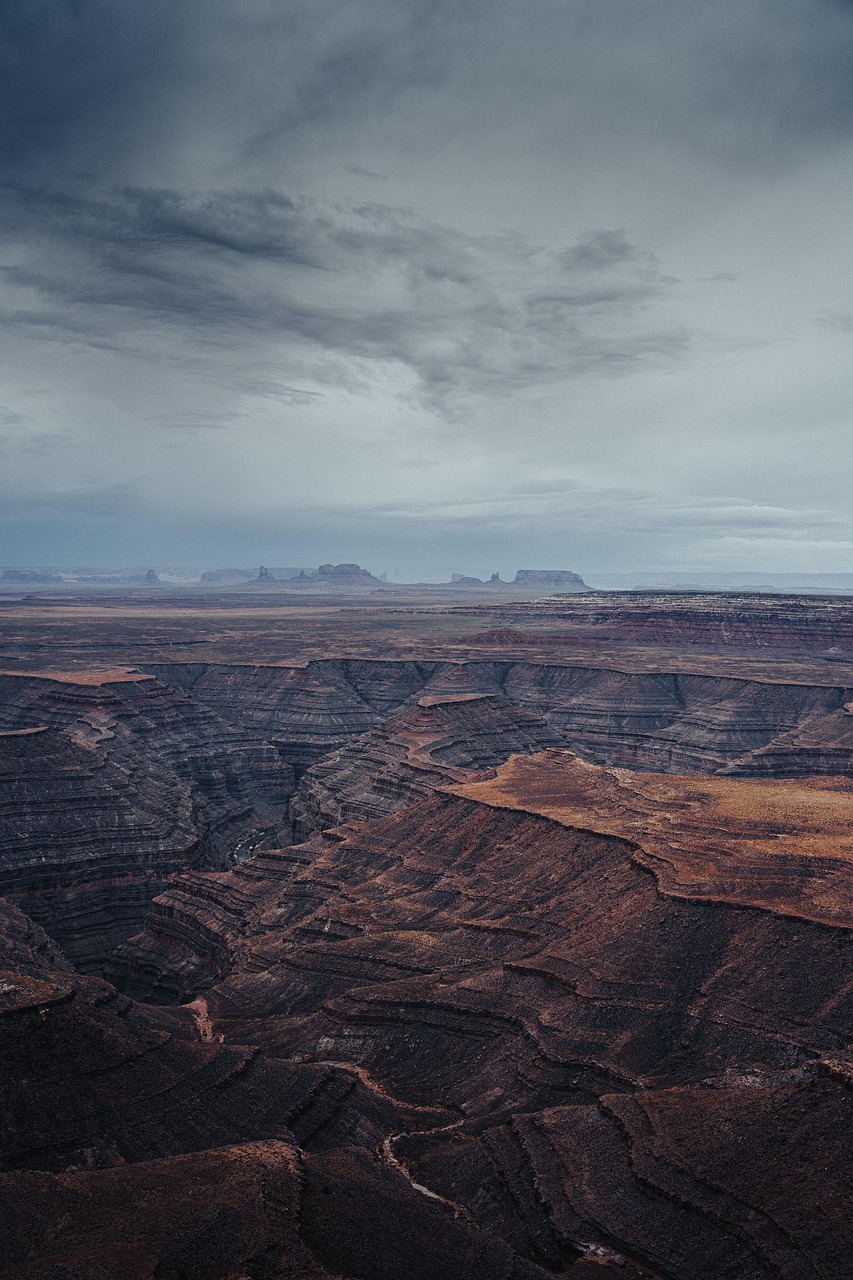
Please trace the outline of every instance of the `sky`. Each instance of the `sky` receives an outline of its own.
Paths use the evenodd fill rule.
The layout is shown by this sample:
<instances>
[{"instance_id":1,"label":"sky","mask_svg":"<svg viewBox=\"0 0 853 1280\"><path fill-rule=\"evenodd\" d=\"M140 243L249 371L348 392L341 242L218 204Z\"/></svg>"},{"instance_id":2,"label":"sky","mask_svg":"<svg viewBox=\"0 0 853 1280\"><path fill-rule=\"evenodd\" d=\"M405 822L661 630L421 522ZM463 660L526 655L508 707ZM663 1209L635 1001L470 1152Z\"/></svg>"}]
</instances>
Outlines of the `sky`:
<instances>
[{"instance_id":1,"label":"sky","mask_svg":"<svg viewBox=\"0 0 853 1280\"><path fill-rule=\"evenodd\" d=\"M853 2L845 0L288 0L4 0L0 7L0 563L7 565L307 565L351 560L406 581L542 567L595 572L680 571L843 572L853 568Z\"/></svg>"}]
</instances>

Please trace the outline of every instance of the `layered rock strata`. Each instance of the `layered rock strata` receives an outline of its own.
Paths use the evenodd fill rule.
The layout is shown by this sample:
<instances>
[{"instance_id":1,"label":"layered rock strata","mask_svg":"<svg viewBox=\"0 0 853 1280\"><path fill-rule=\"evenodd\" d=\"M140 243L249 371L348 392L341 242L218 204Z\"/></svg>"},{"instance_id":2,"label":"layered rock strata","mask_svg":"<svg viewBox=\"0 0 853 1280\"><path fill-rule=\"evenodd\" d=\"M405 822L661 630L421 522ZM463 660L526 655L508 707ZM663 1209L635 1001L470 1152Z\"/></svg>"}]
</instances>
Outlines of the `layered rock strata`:
<instances>
[{"instance_id":1,"label":"layered rock strata","mask_svg":"<svg viewBox=\"0 0 853 1280\"><path fill-rule=\"evenodd\" d=\"M148 903L175 869L223 866L230 853L254 832L281 827L296 772L307 771L291 806L298 836L346 820L390 813L442 784L499 764L511 754L562 744L593 761L656 770L776 777L853 770L852 691L844 687L618 671L538 662L401 663L331 660L298 667L173 666L160 668L158 678L115 672L46 677L0 677L0 725L9 736L0 750L6 826L0 826L0 886L50 929L84 966L99 967L113 947L138 929ZM43 742L21 730L44 730Z\"/></svg>"},{"instance_id":2,"label":"layered rock strata","mask_svg":"<svg viewBox=\"0 0 853 1280\"><path fill-rule=\"evenodd\" d=\"M295 839L305 839L312 831L394 812L450 782L466 780L505 761L511 754L537 752L562 740L543 718L493 693L435 693L424 697L313 766L304 774L290 804Z\"/></svg>"},{"instance_id":3,"label":"layered rock strata","mask_svg":"<svg viewBox=\"0 0 853 1280\"><path fill-rule=\"evenodd\" d=\"M261 824L284 821L294 774L272 745L220 720L208 709L151 678L110 673L105 677L70 676L52 679L0 676L0 888L50 931L83 968L98 968L115 945L137 931L150 901L177 869L222 865L236 841Z\"/></svg>"},{"instance_id":4,"label":"layered rock strata","mask_svg":"<svg viewBox=\"0 0 853 1280\"><path fill-rule=\"evenodd\" d=\"M396 1101L356 1072L330 1064L292 1065L193 1031L206 1025L201 1011L152 1009L135 1004L100 980L75 973L43 932L13 907L0 902L0 1112L4 1121L0 1155L0 1275L30 1280L73 1276L79 1280L215 1278L242 1275L337 1280L341 1275L441 1280L540 1280L546 1274L437 1197L426 1197L391 1163L372 1154L388 1131L421 1125L425 1112Z\"/></svg>"},{"instance_id":5,"label":"layered rock strata","mask_svg":"<svg viewBox=\"0 0 853 1280\"><path fill-rule=\"evenodd\" d=\"M853 1241L843 1208L851 1113L849 1045L853 1036L853 921L842 895L851 786L846 780L802 783L787 814L775 783L645 775L594 767L560 751L511 761L496 777L443 792L382 820L347 826L294 849L263 853L218 880L219 916L209 915L196 894L196 933L223 931L218 980L203 996L212 1034L286 1060L336 1062L366 1073L379 1089L435 1114L383 1139L384 1158L536 1265L557 1271L595 1265L617 1274L691 1279L840 1276Z\"/></svg>"},{"instance_id":6,"label":"layered rock strata","mask_svg":"<svg viewBox=\"0 0 853 1280\"><path fill-rule=\"evenodd\" d=\"M734 767L745 773L788 775L843 772L853 766L847 739L847 704L853 702L853 687L781 680L755 680L661 671L642 672L542 661L406 662L330 660L308 662L304 667L251 667L201 664L157 666L158 680L170 684L236 728L275 743L283 759L300 773L423 698L467 693L498 696L513 706L505 708L508 716L524 713L544 720L555 741L597 762L661 771L713 772ZM788 745L788 735L809 732L824 720L810 751ZM377 735L365 740L365 749L371 751ZM774 755L773 744L779 739L780 751ZM510 744L503 758L517 748Z\"/></svg>"},{"instance_id":7,"label":"layered rock strata","mask_svg":"<svg viewBox=\"0 0 853 1280\"><path fill-rule=\"evenodd\" d=\"M528 621L560 622L566 639L605 638L610 643L638 642L682 648L760 650L812 654L850 654L853 649L853 605L848 598L720 592L637 592L581 592L570 596L550 595L536 601L481 607L480 614L498 620L495 625L522 626Z\"/></svg>"},{"instance_id":8,"label":"layered rock strata","mask_svg":"<svg viewBox=\"0 0 853 1280\"><path fill-rule=\"evenodd\" d=\"M0 687L0 865L7 887L53 934L0 902L0 1103L4 1124L0 1209L6 1224L0 1275L110 1277L446 1277L622 1276L624 1280L746 1280L844 1276L852 1245L846 1204L853 1072L852 690L840 684L617 669L541 659L322 661L287 668L175 663L133 671L4 678ZM274 850L289 798L303 843ZM152 897L143 932L123 943ZM122 988L80 973L96 965ZM65 940L78 968L56 949Z\"/></svg>"}]
</instances>

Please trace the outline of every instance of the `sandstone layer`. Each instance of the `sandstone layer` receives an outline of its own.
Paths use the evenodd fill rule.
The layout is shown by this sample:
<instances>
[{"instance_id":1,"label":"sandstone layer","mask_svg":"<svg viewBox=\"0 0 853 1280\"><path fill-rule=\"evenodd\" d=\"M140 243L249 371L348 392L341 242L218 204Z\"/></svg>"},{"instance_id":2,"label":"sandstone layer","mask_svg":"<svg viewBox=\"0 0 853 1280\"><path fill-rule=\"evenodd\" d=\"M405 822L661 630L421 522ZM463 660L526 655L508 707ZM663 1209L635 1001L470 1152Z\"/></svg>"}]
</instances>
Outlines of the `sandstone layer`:
<instances>
[{"instance_id":1,"label":"sandstone layer","mask_svg":"<svg viewBox=\"0 0 853 1280\"><path fill-rule=\"evenodd\" d=\"M798 784L785 835L803 842L800 857L775 848L781 811L777 784L600 770L559 751L513 761L490 780L453 788L377 821L350 825L289 850L264 852L211 882L209 894L179 880L158 902L158 915L181 912L183 933L166 946L196 957L191 995L207 980L204 1004L213 1034L287 1060L337 1062L375 1082L375 1089L432 1112L435 1120L385 1136L384 1157L504 1240L515 1252L552 1271L594 1261L629 1275L695 1277L835 1276L852 1243L843 1213L850 1114L853 959L849 915L833 893L849 860L850 783L823 779ZM802 1167L810 1168L808 1195L803 1196ZM819 812L827 815L823 836L814 827Z\"/></svg>"},{"instance_id":2,"label":"sandstone layer","mask_svg":"<svg viewBox=\"0 0 853 1280\"><path fill-rule=\"evenodd\" d=\"M175 689L139 674L113 672L47 677L0 676L0 889L52 933L82 967L98 969L115 946L139 928L149 903L174 871L223 864L236 842L261 825L283 820L294 774L269 742L233 727Z\"/></svg>"},{"instance_id":3,"label":"sandstone layer","mask_svg":"<svg viewBox=\"0 0 853 1280\"><path fill-rule=\"evenodd\" d=\"M651 1280L836 1280L850 1271L849 1152L853 1121L853 671L846 656L853 614L848 602L736 597L604 597L588 594L518 605L368 610L310 605L147 603L41 606L6 632L0 713L0 1145L0 1276L45 1280L308 1280L532 1280L549 1274Z\"/></svg>"},{"instance_id":4,"label":"sandstone layer","mask_svg":"<svg viewBox=\"0 0 853 1280\"><path fill-rule=\"evenodd\" d=\"M4 1122L0 1157L0 1276L24 1280L175 1280L238 1276L332 1279L363 1275L392 1280L404 1273L418 1279L536 1280L546 1274L469 1220L460 1221L441 1199L423 1197L391 1163L377 1161L371 1153L389 1130L421 1124L423 1111L392 1100L350 1071L330 1065L292 1065L196 1032L203 1020L189 1010L157 1010L135 1004L100 980L75 973L43 932L15 909L0 904L0 1113Z\"/></svg>"}]
</instances>

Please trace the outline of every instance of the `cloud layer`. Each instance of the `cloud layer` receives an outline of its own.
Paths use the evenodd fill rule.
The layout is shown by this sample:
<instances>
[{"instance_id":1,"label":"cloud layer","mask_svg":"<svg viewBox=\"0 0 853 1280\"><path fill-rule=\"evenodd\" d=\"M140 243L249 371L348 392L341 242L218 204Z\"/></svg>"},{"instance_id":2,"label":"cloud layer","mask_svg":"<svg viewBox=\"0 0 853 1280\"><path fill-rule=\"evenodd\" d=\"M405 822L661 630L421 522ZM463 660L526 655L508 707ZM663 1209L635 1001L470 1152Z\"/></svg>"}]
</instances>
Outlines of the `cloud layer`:
<instances>
[{"instance_id":1,"label":"cloud layer","mask_svg":"<svg viewBox=\"0 0 853 1280\"><path fill-rule=\"evenodd\" d=\"M851 191L853 6L840 0L723 0L713 7L686 0L464 0L320 0L314 5L253 0L115 6L104 0L11 0L0 10L0 338L3 535L8 562L110 557L222 560L369 559L408 575L545 562L590 570L664 566L844 570L853 538L849 457L852 329L847 217Z\"/></svg>"}]
</instances>

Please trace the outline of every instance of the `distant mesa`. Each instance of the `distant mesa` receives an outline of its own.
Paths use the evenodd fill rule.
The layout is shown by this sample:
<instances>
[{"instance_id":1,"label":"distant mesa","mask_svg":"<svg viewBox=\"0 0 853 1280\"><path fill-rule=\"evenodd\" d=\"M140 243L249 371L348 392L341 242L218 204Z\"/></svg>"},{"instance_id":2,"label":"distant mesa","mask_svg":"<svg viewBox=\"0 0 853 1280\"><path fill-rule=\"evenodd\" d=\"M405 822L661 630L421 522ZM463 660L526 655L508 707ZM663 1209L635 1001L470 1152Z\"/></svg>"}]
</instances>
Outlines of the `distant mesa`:
<instances>
[{"instance_id":1,"label":"distant mesa","mask_svg":"<svg viewBox=\"0 0 853 1280\"><path fill-rule=\"evenodd\" d=\"M297 577L301 572L300 568L288 566L273 567L261 566L255 575L251 570L227 568L203 571L200 576L200 583L204 585L245 586L271 585Z\"/></svg>"},{"instance_id":2,"label":"distant mesa","mask_svg":"<svg viewBox=\"0 0 853 1280\"><path fill-rule=\"evenodd\" d=\"M522 569L517 571L514 581L515 586L528 586L532 589L539 591L568 591L589 590L588 586L578 574L567 570L544 570Z\"/></svg>"},{"instance_id":3,"label":"distant mesa","mask_svg":"<svg viewBox=\"0 0 853 1280\"><path fill-rule=\"evenodd\" d=\"M261 564L258 570L257 577L241 585L245 585L251 588L260 587L270 587L279 585L282 580L267 567ZM222 581L222 575L219 575L219 581Z\"/></svg>"},{"instance_id":4,"label":"distant mesa","mask_svg":"<svg viewBox=\"0 0 853 1280\"><path fill-rule=\"evenodd\" d=\"M390 584L386 573L378 577L355 562L323 563L315 570L259 567L256 577L238 583L223 571L208 571L201 575L201 582L279 591L343 591L384 590L396 585L396 589L447 590L448 586L459 589L489 592L496 591L525 595L529 592L541 595L590 590L578 573L567 570L518 569L513 580L503 580L497 571L485 578L453 572L450 583Z\"/></svg>"},{"instance_id":5,"label":"distant mesa","mask_svg":"<svg viewBox=\"0 0 853 1280\"><path fill-rule=\"evenodd\" d=\"M318 568L317 579L336 585L380 585L380 580L357 564L353 563L344 563L336 565L325 564Z\"/></svg>"},{"instance_id":6,"label":"distant mesa","mask_svg":"<svg viewBox=\"0 0 853 1280\"><path fill-rule=\"evenodd\" d=\"M498 573L493 573L488 580L456 573L451 576L451 585L463 588L521 589L534 591L540 594L590 590L588 586L578 574L567 570L546 570L520 569L511 582L503 581Z\"/></svg>"},{"instance_id":7,"label":"distant mesa","mask_svg":"<svg viewBox=\"0 0 853 1280\"><path fill-rule=\"evenodd\" d=\"M264 565L260 567L256 578L245 584L250 587L282 587L287 590L309 588L328 590L363 588L380 588L384 585L381 580L355 563L330 564L321 564L316 571L295 570L288 576L288 571L284 571L286 577L280 578Z\"/></svg>"},{"instance_id":8,"label":"distant mesa","mask_svg":"<svg viewBox=\"0 0 853 1280\"><path fill-rule=\"evenodd\" d=\"M63 581L62 576L32 569L5 569L2 575L2 581L30 583L58 583Z\"/></svg>"}]
</instances>

